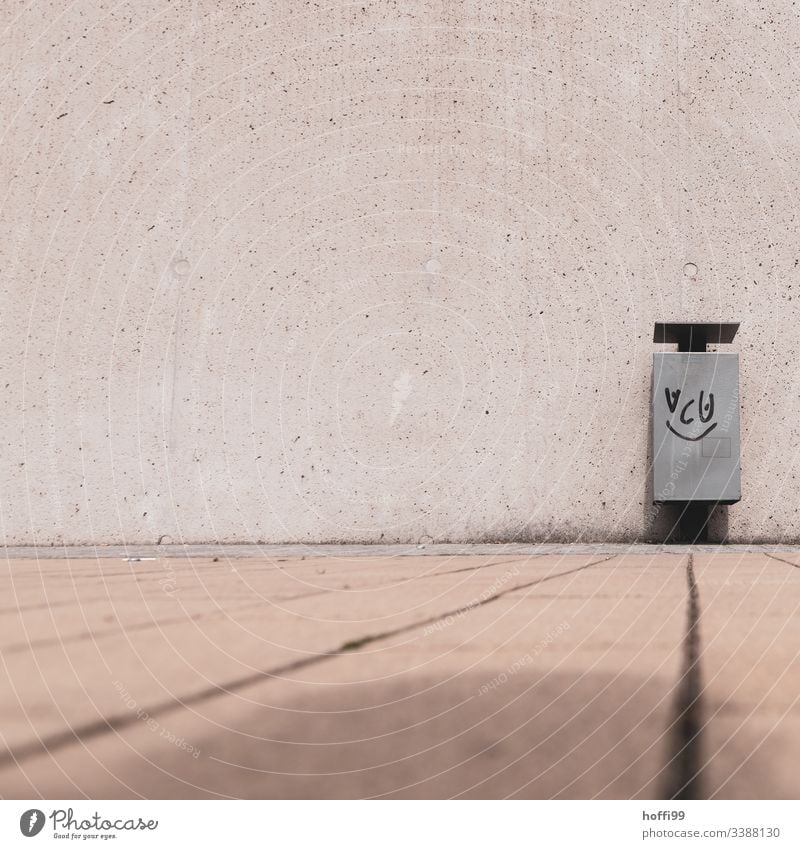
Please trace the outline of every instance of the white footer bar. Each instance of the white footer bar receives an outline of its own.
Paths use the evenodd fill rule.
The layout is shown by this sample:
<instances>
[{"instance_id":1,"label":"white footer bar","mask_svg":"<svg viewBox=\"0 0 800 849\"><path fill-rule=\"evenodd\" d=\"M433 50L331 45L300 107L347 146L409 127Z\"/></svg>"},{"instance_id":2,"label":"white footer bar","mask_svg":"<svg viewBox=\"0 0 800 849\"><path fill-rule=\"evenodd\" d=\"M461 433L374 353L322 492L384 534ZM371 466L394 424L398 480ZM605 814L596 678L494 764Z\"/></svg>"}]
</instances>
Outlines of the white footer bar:
<instances>
[{"instance_id":1,"label":"white footer bar","mask_svg":"<svg viewBox=\"0 0 800 849\"><path fill-rule=\"evenodd\" d=\"M308 847L355 849L427 849L431 847L497 849L508 847L615 847L651 846L656 847L795 847L800 846L800 806L797 802L761 801L648 802L632 801L335 801L51 801L0 801L0 845L4 847L83 843L152 847Z\"/></svg>"}]
</instances>

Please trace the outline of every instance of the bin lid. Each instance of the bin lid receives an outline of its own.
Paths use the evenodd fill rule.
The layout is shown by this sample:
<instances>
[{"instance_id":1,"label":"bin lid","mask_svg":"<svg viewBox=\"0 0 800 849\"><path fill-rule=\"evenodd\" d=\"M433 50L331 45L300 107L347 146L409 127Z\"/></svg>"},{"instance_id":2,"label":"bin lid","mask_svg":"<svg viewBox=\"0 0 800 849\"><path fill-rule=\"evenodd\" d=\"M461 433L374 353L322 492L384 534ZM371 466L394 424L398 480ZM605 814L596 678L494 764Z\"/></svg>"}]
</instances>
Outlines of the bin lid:
<instances>
[{"instance_id":1,"label":"bin lid","mask_svg":"<svg viewBox=\"0 0 800 849\"><path fill-rule=\"evenodd\" d=\"M732 342L740 326L739 322L655 322L653 341L657 343L680 343L689 338L701 340L706 344L726 344Z\"/></svg>"}]
</instances>

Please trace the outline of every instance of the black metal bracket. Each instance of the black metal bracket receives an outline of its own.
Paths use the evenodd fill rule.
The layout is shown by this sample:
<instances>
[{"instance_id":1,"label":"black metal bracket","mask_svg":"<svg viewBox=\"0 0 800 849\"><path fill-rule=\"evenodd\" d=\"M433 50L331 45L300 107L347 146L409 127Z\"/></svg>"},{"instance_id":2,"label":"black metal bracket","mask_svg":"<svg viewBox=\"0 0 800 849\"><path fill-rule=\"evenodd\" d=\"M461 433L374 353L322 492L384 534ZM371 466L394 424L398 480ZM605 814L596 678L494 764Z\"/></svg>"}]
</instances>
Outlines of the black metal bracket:
<instances>
[{"instance_id":1,"label":"black metal bracket","mask_svg":"<svg viewBox=\"0 0 800 849\"><path fill-rule=\"evenodd\" d=\"M706 352L706 345L727 344L732 342L740 326L738 322L713 323L705 322L655 322L653 342L663 344L677 343L679 352Z\"/></svg>"}]
</instances>

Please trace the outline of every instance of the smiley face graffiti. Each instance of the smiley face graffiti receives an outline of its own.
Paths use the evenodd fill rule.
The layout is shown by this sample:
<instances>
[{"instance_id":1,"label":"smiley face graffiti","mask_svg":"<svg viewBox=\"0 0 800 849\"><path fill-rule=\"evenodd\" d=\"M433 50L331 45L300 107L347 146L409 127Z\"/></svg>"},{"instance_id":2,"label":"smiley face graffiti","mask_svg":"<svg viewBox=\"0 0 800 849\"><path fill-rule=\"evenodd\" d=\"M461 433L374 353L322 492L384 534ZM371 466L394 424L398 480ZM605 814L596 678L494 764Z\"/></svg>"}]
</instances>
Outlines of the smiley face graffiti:
<instances>
[{"instance_id":1,"label":"smiley face graffiti","mask_svg":"<svg viewBox=\"0 0 800 849\"><path fill-rule=\"evenodd\" d=\"M693 397L681 407L679 418L680 423L687 426L696 420L693 416L687 415L691 406L697 402L697 411L701 423L708 423L714 416L714 394L709 392L706 400L705 394L702 390L697 401ZM675 429L668 420L666 424L668 429L678 437L687 441L699 441L717 427L716 421L697 436L687 436ZM675 413L678 407L681 394L681 390L677 389L671 392L669 388L665 386L665 393L668 407L671 414Z\"/></svg>"}]
</instances>

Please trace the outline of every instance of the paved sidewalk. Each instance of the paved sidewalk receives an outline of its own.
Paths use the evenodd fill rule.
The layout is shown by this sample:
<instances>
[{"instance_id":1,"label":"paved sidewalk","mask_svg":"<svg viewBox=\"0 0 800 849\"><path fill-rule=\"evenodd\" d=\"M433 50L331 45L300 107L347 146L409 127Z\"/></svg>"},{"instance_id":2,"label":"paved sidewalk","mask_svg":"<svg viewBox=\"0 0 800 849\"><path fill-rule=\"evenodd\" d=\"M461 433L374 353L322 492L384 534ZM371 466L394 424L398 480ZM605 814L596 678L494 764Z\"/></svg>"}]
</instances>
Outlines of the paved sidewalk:
<instances>
[{"instance_id":1,"label":"paved sidewalk","mask_svg":"<svg viewBox=\"0 0 800 849\"><path fill-rule=\"evenodd\" d=\"M225 797L766 797L797 797L800 618L800 549L746 547L500 546L373 549L363 546L344 549L241 548L147 549L103 551L71 550L46 559L21 550L1 568L0 795L8 798Z\"/></svg>"}]
</instances>

